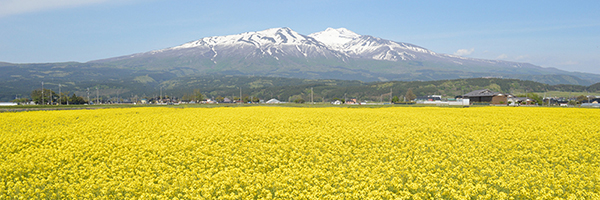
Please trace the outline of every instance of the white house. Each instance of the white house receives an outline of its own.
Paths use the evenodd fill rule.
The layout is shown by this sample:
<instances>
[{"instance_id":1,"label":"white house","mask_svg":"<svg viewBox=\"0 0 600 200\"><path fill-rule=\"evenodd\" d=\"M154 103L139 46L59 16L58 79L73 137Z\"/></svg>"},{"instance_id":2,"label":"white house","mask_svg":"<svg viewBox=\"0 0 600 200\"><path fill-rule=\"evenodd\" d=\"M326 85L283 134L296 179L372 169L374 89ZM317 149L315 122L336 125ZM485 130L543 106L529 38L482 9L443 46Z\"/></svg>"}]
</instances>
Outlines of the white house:
<instances>
[{"instance_id":1,"label":"white house","mask_svg":"<svg viewBox=\"0 0 600 200\"><path fill-rule=\"evenodd\" d=\"M266 102L264 103L271 104L277 104L282 103L282 102L276 99L271 99Z\"/></svg>"}]
</instances>

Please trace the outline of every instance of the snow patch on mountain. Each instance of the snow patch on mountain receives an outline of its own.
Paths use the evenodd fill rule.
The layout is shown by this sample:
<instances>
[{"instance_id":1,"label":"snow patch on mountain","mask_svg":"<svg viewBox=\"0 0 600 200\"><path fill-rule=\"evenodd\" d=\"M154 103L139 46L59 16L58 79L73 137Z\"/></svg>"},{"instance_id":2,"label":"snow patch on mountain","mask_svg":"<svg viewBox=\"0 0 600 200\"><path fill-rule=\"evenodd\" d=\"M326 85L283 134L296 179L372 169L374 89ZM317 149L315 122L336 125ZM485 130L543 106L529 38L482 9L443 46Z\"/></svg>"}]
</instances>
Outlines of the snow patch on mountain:
<instances>
[{"instance_id":1,"label":"snow patch on mountain","mask_svg":"<svg viewBox=\"0 0 600 200\"><path fill-rule=\"evenodd\" d=\"M402 60L412 60L417 58L417 54L423 54L436 55L436 53L415 45L405 43L401 43L366 35L361 35L344 28L332 29L334 28L328 28L324 31L315 33L308 35L327 45L332 49L339 51L350 57L374 59L379 60L397 61Z\"/></svg>"},{"instance_id":2,"label":"snow patch on mountain","mask_svg":"<svg viewBox=\"0 0 600 200\"><path fill-rule=\"evenodd\" d=\"M291 45L314 44L319 43L312 38L302 35L286 27L283 28L273 28L262 31L252 32L248 32L240 34L224 36L217 36L202 38L202 39L171 48L169 48L174 50L177 49L192 48L202 46L211 46L222 45L224 46L246 44L244 45L252 45L258 48L266 47L274 45Z\"/></svg>"},{"instance_id":3,"label":"snow patch on mountain","mask_svg":"<svg viewBox=\"0 0 600 200\"><path fill-rule=\"evenodd\" d=\"M319 41L323 43L336 50L343 50L344 48L344 44L345 44L351 41L360 37L361 35L355 33L345 28L340 28L336 29L330 28L328 28L324 31L318 32L310 34L307 36L314 38Z\"/></svg>"}]
</instances>

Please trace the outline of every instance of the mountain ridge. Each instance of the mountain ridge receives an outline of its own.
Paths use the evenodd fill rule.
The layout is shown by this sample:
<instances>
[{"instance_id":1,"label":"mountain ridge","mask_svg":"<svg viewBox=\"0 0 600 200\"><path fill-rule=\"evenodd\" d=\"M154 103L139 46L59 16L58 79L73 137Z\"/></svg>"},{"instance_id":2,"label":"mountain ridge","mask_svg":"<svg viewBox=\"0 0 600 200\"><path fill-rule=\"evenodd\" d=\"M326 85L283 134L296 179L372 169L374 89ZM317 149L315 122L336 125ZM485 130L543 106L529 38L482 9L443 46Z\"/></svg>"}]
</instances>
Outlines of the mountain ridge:
<instances>
[{"instance_id":1,"label":"mountain ridge","mask_svg":"<svg viewBox=\"0 0 600 200\"><path fill-rule=\"evenodd\" d=\"M180 45L168 48L135 54L92 61L88 62L129 69L175 71L178 76L201 74L253 75L296 78L323 79L354 79L364 81L385 81L389 80L410 81L419 81L438 80L442 78L465 78L488 77L517 78L524 77L543 81L541 77L552 75L571 76L572 81L566 83L589 85L600 81L600 75L584 73L573 73L551 68L545 68L531 64L497 60L478 59L438 53L413 44L388 40L368 35L361 35L344 28L328 28L323 31L304 35L286 27L222 36L206 37ZM555 84L549 80L548 84Z\"/></svg>"},{"instance_id":2,"label":"mountain ridge","mask_svg":"<svg viewBox=\"0 0 600 200\"><path fill-rule=\"evenodd\" d=\"M567 84L590 85L600 81L600 75L580 72L569 72L553 68L546 68L526 63L478 59L438 53L413 44L388 40L368 35L361 35L344 28L328 28L323 31L306 35L296 32L290 28L284 27L224 36L206 37L167 48L134 54L79 63L75 62L27 64L0 63L7 73L0 76L2 80L18 81L69 80L119 80L130 81L146 74L160 74L153 79L160 82L177 77L214 74L221 75L279 77L289 78L357 80L366 82L379 81L424 81L486 77L511 78L536 81L549 84Z\"/></svg>"}]
</instances>

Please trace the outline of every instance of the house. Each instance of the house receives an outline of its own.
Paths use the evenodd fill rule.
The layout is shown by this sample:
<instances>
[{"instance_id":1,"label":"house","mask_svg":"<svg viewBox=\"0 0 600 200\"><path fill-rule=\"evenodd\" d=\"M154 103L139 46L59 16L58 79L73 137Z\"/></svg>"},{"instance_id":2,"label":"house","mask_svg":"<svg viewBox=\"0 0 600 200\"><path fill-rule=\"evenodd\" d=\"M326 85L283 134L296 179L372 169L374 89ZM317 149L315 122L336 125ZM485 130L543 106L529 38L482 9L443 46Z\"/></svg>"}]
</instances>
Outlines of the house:
<instances>
[{"instance_id":1,"label":"house","mask_svg":"<svg viewBox=\"0 0 600 200\"><path fill-rule=\"evenodd\" d=\"M349 100L348 100L344 103L347 104L352 105L356 104L360 105L360 103L355 99L351 99Z\"/></svg>"},{"instance_id":2,"label":"house","mask_svg":"<svg viewBox=\"0 0 600 200\"><path fill-rule=\"evenodd\" d=\"M343 103L339 100L335 100L337 101L331 102L331 104L336 105L340 105Z\"/></svg>"},{"instance_id":3,"label":"house","mask_svg":"<svg viewBox=\"0 0 600 200\"><path fill-rule=\"evenodd\" d=\"M569 100L567 98L561 97L560 98L556 97L547 97L543 99L543 104L548 105L557 105L563 107L569 106L568 105Z\"/></svg>"},{"instance_id":4,"label":"house","mask_svg":"<svg viewBox=\"0 0 600 200\"><path fill-rule=\"evenodd\" d=\"M223 103L232 103L232 100L226 97L225 97L223 101Z\"/></svg>"},{"instance_id":5,"label":"house","mask_svg":"<svg viewBox=\"0 0 600 200\"><path fill-rule=\"evenodd\" d=\"M581 107L600 107L600 103L599 105L600 99L598 98L593 98L595 99L591 99L582 101Z\"/></svg>"},{"instance_id":6,"label":"house","mask_svg":"<svg viewBox=\"0 0 600 200\"><path fill-rule=\"evenodd\" d=\"M207 99L205 102L205 103L210 104L216 104L219 103L215 100L211 99Z\"/></svg>"},{"instance_id":7,"label":"house","mask_svg":"<svg viewBox=\"0 0 600 200\"><path fill-rule=\"evenodd\" d=\"M436 105L437 106L468 106L470 105L469 100L468 98L462 98L462 96L457 96L457 98L450 98L442 99L442 95L429 95L427 96L417 97L415 100L416 104Z\"/></svg>"},{"instance_id":8,"label":"house","mask_svg":"<svg viewBox=\"0 0 600 200\"><path fill-rule=\"evenodd\" d=\"M282 102L278 100L273 98L274 99L271 99L265 102L265 103L270 104L277 104L282 103Z\"/></svg>"},{"instance_id":9,"label":"house","mask_svg":"<svg viewBox=\"0 0 600 200\"><path fill-rule=\"evenodd\" d=\"M598 104L600 102L600 98L596 98L590 99L592 98L584 100L583 99L582 103L593 103Z\"/></svg>"},{"instance_id":10,"label":"house","mask_svg":"<svg viewBox=\"0 0 600 200\"><path fill-rule=\"evenodd\" d=\"M476 90L468 93L464 95L462 95L463 98L467 98L473 103L480 103L501 104L506 104L508 101L508 95L499 92L495 92L488 89L485 89L481 90Z\"/></svg>"},{"instance_id":11,"label":"house","mask_svg":"<svg viewBox=\"0 0 600 200\"><path fill-rule=\"evenodd\" d=\"M416 98L415 101L419 102L420 101L441 101L442 99L441 100L441 95L430 95L426 96L421 96Z\"/></svg>"},{"instance_id":12,"label":"house","mask_svg":"<svg viewBox=\"0 0 600 200\"><path fill-rule=\"evenodd\" d=\"M516 97L516 98L519 103L528 105L533 104L533 102L534 100L530 98L524 97Z\"/></svg>"}]
</instances>

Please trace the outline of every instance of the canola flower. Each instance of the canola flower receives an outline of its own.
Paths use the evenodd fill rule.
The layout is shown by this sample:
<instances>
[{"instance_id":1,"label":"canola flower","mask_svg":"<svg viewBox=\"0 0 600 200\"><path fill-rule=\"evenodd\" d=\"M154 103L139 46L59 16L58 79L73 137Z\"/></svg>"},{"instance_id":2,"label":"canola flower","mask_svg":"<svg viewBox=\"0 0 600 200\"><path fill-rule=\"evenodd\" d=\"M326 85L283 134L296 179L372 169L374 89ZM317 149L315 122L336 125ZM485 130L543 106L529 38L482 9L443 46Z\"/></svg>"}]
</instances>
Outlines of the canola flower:
<instances>
[{"instance_id":1,"label":"canola flower","mask_svg":"<svg viewBox=\"0 0 600 200\"><path fill-rule=\"evenodd\" d=\"M146 108L0 113L0 199L600 199L600 109L482 107L478 108L406 108L317 108L241 107L237 108Z\"/></svg>"}]
</instances>

